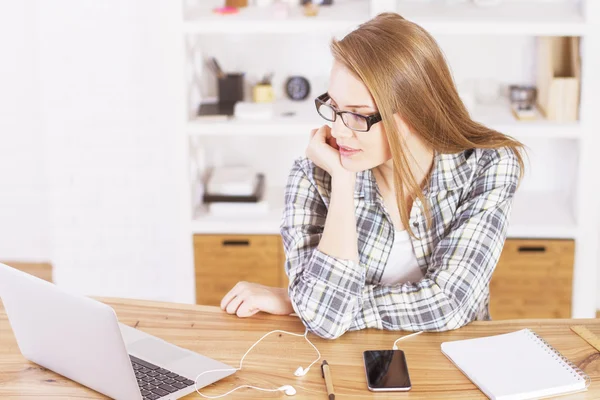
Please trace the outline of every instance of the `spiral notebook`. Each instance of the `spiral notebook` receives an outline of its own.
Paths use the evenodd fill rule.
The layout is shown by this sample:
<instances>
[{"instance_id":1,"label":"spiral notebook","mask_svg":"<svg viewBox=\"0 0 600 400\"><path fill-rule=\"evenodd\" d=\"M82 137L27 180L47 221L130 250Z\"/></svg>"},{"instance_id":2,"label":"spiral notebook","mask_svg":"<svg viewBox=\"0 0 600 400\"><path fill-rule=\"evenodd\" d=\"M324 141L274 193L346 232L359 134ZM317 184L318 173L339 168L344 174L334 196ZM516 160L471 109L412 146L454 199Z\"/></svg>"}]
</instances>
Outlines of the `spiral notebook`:
<instances>
[{"instance_id":1,"label":"spiral notebook","mask_svg":"<svg viewBox=\"0 0 600 400\"><path fill-rule=\"evenodd\" d=\"M534 332L528 329L523 329L512 333L473 339L445 342L441 346L442 351L488 398L498 400L516 400L544 398L586 390L590 383L590 378Z\"/></svg>"}]
</instances>

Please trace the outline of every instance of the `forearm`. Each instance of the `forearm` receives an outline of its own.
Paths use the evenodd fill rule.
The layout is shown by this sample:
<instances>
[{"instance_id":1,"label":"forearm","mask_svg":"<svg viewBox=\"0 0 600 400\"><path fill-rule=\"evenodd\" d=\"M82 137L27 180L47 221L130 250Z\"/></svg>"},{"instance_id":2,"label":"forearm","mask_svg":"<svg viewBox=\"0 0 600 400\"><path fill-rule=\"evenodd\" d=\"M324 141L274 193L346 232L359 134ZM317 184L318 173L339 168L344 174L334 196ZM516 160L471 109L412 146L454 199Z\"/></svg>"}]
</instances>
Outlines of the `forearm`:
<instances>
[{"instance_id":1,"label":"forearm","mask_svg":"<svg viewBox=\"0 0 600 400\"><path fill-rule=\"evenodd\" d=\"M358 263L358 252L354 196L355 174L351 174L332 178L332 189L330 203L322 237L318 247L320 251L332 257L353 261Z\"/></svg>"},{"instance_id":2,"label":"forearm","mask_svg":"<svg viewBox=\"0 0 600 400\"><path fill-rule=\"evenodd\" d=\"M296 263L292 257L287 261L296 267L287 268L290 278L290 297L297 313L310 330L321 337L330 338L338 337L346 331L361 308L361 295L365 282L365 268L359 264L358 245L354 200L354 188L355 180L354 175L332 180L332 189L329 205L323 226L323 230L317 246L303 262Z\"/></svg>"},{"instance_id":3,"label":"forearm","mask_svg":"<svg viewBox=\"0 0 600 400\"><path fill-rule=\"evenodd\" d=\"M471 321L474 317L479 307L482 298L487 292L486 288L478 287L474 288L461 301L449 291L444 289L434 280L426 278L415 284L402 284L391 286L365 285L362 294L362 308L348 330L358 330L368 328L414 331L420 330L433 331L442 331L455 329Z\"/></svg>"}]
</instances>

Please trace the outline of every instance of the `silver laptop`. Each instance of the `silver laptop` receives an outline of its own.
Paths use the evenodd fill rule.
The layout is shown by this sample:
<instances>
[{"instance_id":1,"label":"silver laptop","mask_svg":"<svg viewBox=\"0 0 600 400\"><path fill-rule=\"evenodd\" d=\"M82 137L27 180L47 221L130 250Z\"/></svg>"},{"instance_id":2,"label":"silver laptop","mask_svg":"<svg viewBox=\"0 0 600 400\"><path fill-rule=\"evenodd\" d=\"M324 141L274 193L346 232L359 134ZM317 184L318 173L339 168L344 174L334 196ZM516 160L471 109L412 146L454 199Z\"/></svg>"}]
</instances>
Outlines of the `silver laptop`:
<instances>
[{"instance_id":1,"label":"silver laptop","mask_svg":"<svg viewBox=\"0 0 600 400\"><path fill-rule=\"evenodd\" d=\"M235 368L174 345L138 330L119 323L113 308L90 298L67 292L50 283L0 263L0 293L7 315L21 352L27 359L96 391L115 399L177 399L195 391L194 380L202 372L215 369L230 369L231 372L211 372L200 377L197 382L198 389L232 374Z\"/></svg>"}]
</instances>

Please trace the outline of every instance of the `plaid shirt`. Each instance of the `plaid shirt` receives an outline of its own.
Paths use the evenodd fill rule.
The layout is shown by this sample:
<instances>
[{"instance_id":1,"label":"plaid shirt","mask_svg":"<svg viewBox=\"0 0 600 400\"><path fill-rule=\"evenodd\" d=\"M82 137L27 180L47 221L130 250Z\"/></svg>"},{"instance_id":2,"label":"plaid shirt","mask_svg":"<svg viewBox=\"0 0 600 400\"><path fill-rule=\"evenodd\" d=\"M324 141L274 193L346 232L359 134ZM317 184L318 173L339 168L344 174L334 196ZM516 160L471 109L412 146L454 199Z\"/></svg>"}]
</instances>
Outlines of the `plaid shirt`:
<instances>
[{"instance_id":1,"label":"plaid shirt","mask_svg":"<svg viewBox=\"0 0 600 400\"><path fill-rule=\"evenodd\" d=\"M285 269L290 281L288 291L295 311L309 330L323 338L336 338L347 331L368 328L415 331L419 330L438 331L456 329L472 321L489 319L489 283L504 244L513 197L519 181L520 167L513 151L507 148L495 149L475 149L453 154L435 154L431 178L424 194L431 207L432 220L429 229L421 202L415 198L409 221L418 239L412 238L412 243L419 266L424 276L420 281L384 286L379 284L394 241L394 230L371 169L357 173L354 197L358 240L359 263L326 255L317 248L323 232L331 195L331 176L304 157L296 160L289 177L285 193L285 207L281 224L281 233L286 254Z\"/></svg>"}]
</instances>

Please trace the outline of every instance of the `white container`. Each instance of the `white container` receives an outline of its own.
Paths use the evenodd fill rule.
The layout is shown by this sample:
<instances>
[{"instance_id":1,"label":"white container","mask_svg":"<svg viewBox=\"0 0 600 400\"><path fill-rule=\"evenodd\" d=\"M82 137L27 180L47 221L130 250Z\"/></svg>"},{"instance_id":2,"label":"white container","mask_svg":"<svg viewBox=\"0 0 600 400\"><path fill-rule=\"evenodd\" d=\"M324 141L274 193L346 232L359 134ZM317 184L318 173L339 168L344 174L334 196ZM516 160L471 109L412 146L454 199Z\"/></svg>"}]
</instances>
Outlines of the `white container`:
<instances>
[{"instance_id":1,"label":"white container","mask_svg":"<svg viewBox=\"0 0 600 400\"><path fill-rule=\"evenodd\" d=\"M256 120L268 120L272 119L274 114L273 107L272 103L264 103L242 102L236 102L234 106L234 114L235 118L239 119Z\"/></svg>"}]
</instances>

